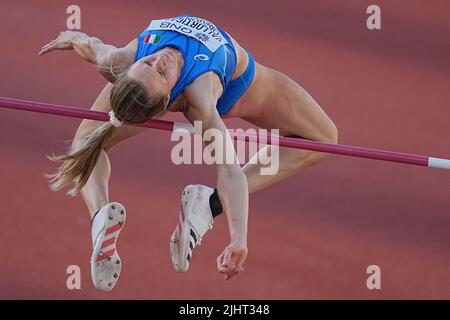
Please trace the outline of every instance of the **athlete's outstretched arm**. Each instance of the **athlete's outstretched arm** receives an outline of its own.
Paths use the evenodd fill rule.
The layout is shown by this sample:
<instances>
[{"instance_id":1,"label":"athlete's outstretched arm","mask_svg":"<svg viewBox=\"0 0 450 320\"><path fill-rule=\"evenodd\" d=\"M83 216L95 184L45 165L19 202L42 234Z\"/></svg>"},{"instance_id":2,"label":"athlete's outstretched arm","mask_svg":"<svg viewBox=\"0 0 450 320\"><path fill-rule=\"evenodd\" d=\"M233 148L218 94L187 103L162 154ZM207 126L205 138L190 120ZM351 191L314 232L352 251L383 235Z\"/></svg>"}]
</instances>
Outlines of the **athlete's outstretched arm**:
<instances>
[{"instance_id":1,"label":"athlete's outstretched arm","mask_svg":"<svg viewBox=\"0 0 450 320\"><path fill-rule=\"evenodd\" d=\"M215 157L216 160L221 160L222 164L218 163L217 168L218 177L217 187L222 206L227 217L230 235L230 243L217 258L217 266L220 273L225 274L225 279L231 279L242 271L248 253L247 244L248 200L248 189L246 177L241 168L236 155L233 142L224 123L218 113L216 108L217 98L221 94L216 92L216 88L220 85L220 80L213 78L218 76L204 75L195 80L193 84L186 89L185 93L190 106L185 114L189 121L201 121L202 125L203 135L207 129L214 129L221 133L222 142L224 146L229 146L223 148L224 151L220 158ZM214 80L218 81L219 85L214 85Z\"/></svg>"},{"instance_id":2,"label":"athlete's outstretched arm","mask_svg":"<svg viewBox=\"0 0 450 320\"><path fill-rule=\"evenodd\" d=\"M57 38L48 43L40 50L39 55L42 55L55 50L73 50L83 59L97 66L99 71L108 81L113 82L115 81L117 75L133 63L136 49L136 40L131 41L126 47L120 48L106 44L96 37L91 37L84 33L80 32L67 30L60 33Z\"/></svg>"}]
</instances>

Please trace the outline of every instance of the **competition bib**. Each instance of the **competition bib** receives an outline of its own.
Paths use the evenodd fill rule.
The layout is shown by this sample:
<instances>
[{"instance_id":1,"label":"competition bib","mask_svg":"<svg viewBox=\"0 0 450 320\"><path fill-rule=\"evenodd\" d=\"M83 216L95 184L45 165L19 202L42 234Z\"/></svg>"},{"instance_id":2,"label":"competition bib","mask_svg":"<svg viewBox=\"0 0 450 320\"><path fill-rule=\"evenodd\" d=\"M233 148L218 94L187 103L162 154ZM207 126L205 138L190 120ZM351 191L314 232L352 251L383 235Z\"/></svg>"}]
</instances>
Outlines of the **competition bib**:
<instances>
[{"instance_id":1,"label":"competition bib","mask_svg":"<svg viewBox=\"0 0 450 320\"><path fill-rule=\"evenodd\" d=\"M147 30L164 30L175 31L188 36L195 38L207 47L211 52L215 52L219 47L228 43L226 39L213 23L206 20L195 17L178 17L176 18L172 18L157 20L153 20L150 24Z\"/></svg>"}]
</instances>

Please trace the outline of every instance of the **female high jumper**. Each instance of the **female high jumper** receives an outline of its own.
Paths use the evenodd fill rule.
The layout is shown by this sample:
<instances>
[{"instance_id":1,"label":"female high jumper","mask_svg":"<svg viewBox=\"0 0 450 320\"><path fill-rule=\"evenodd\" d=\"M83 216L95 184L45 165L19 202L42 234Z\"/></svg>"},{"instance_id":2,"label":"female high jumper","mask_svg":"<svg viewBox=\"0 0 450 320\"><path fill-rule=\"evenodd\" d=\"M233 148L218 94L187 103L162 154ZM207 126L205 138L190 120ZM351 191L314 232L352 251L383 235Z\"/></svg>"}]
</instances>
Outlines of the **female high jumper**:
<instances>
[{"instance_id":1,"label":"female high jumper","mask_svg":"<svg viewBox=\"0 0 450 320\"><path fill-rule=\"evenodd\" d=\"M80 192L92 217L93 253L91 259L91 274L95 288L105 291L111 290L117 282L121 269L121 262L116 249L116 242L127 215L123 204L109 201L108 186L111 170L107 152L115 145L142 132L146 128L124 125L146 122L153 118L159 118L170 112L182 112L189 122L202 121L202 130L219 129L227 144L231 138L222 119L237 117L265 129L279 129L281 134L337 144L338 135L336 126L314 99L298 84L284 74L255 62L251 54L222 29L207 20L189 15L182 15L174 18L153 20L148 27L126 46L121 48L105 44L99 39L80 32L65 31L41 49L40 55L56 50L73 50L83 59L97 66L99 72L109 81L90 109L109 113L110 121L105 123L91 120L82 120L67 155L49 157L62 165L52 177L51 189L57 191L74 182L74 187L68 193L73 196ZM217 258L217 269L229 280L241 272L248 253L247 244L248 194L263 189L321 161L326 154L311 151L279 148L279 171L272 175L260 175L262 165L259 161L251 161L242 167L235 160L233 164L217 164L217 187L213 188L201 185L189 185L182 191L180 220L170 239L170 252L175 271L187 272L194 248L212 226L214 218L224 211L227 217L231 242ZM258 152L264 154L274 146L267 146ZM283 60L284 53L280 50L277 55Z\"/></svg>"}]
</instances>

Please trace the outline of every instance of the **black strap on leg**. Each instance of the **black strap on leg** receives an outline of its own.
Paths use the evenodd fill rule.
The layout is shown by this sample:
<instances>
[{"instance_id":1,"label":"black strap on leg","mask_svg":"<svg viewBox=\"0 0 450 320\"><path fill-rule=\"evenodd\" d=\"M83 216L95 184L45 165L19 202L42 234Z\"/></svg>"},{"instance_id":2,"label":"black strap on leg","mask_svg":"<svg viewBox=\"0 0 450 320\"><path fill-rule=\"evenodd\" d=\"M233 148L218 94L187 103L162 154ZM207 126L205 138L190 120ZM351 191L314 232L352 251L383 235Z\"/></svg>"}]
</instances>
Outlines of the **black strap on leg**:
<instances>
[{"instance_id":1,"label":"black strap on leg","mask_svg":"<svg viewBox=\"0 0 450 320\"><path fill-rule=\"evenodd\" d=\"M214 218L219 215L223 212L222 204L221 203L218 195L217 188L214 188L214 193L210 196L209 201L210 206L212 213L213 218Z\"/></svg>"},{"instance_id":2,"label":"black strap on leg","mask_svg":"<svg viewBox=\"0 0 450 320\"><path fill-rule=\"evenodd\" d=\"M97 210L91 220L91 227L96 216L99 212L101 210L98 210L98 212Z\"/></svg>"}]
</instances>

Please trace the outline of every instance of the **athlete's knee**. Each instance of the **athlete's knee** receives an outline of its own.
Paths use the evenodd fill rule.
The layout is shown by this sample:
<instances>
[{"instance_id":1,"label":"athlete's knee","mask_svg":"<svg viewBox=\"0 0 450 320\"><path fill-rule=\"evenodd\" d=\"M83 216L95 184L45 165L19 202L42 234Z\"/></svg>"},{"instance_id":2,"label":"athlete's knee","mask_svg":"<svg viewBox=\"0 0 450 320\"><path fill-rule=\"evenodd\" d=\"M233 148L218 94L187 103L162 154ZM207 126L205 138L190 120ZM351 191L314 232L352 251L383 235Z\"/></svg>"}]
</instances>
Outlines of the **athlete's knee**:
<instances>
[{"instance_id":1,"label":"athlete's knee","mask_svg":"<svg viewBox=\"0 0 450 320\"><path fill-rule=\"evenodd\" d=\"M338 142L339 135L338 130L336 126L333 122L330 121L330 123L324 133L322 142L337 144Z\"/></svg>"},{"instance_id":2,"label":"athlete's knee","mask_svg":"<svg viewBox=\"0 0 450 320\"><path fill-rule=\"evenodd\" d=\"M87 137L75 137L72 142L71 147L71 152L74 153L80 150L84 147L84 142L83 140ZM117 144L115 141L108 141L101 149L107 153L109 152L109 151L113 146Z\"/></svg>"},{"instance_id":3,"label":"athlete's knee","mask_svg":"<svg viewBox=\"0 0 450 320\"><path fill-rule=\"evenodd\" d=\"M72 141L71 148L72 151L77 151L81 149L85 146L87 140L92 140L93 137L91 136L95 130L97 130L103 123L97 124L99 123L90 122L92 123L81 123L81 124L76 132ZM118 136L116 132L114 132L110 137L105 139L104 143L102 145L102 150L108 151L121 140L116 137Z\"/></svg>"},{"instance_id":4,"label":"athlete's knee","mask_svg":"<svg viewBox=\"0 0 450 320\"><path fill-rule=\"evenodd\" d=\"M317 141L321 142L333 144L337 144L339 139L338 134L338 130L335 124L331 122L331 124L330 124L325 132L323 132L323 136ZM327 158L329 155L328 153L316 152L314 152L311 158L311 161L315 164L320 162Z\"/></svg>"},{"instance_id":5,"label":"athlete's knee","mask_svg":"<svg viewBox=\"0 0 450 320\"><path fill-rule=\"evenodd\" d=\"M337 144L339 141L339 131L336 125L333 122L333 127L332 138L331 143Z\"/></svg>"},{"instance_id":6,"label":"athlete's knee","mask_svg":"<svg viewBox=\"0 0 450 320\"><path fill-rule=\"evenodd\" d=\"M87 136L93 132L93 131L99 126L94 124L94 121L88 120L83 120L80 124L73 138L71 146L72 150L79 150L82 145L83 140L87 138Z\"/></svg>"}]
</instances>

